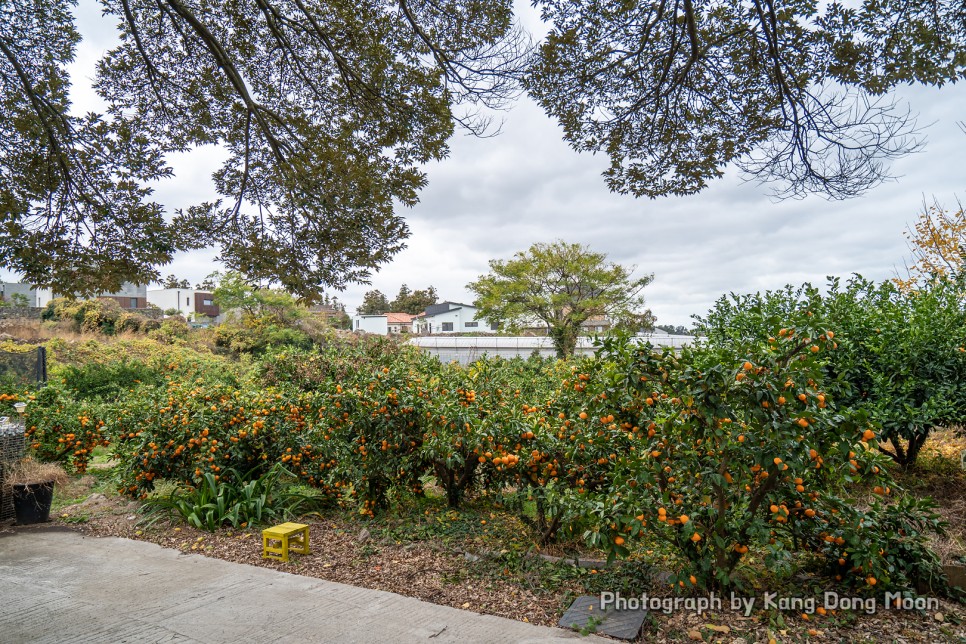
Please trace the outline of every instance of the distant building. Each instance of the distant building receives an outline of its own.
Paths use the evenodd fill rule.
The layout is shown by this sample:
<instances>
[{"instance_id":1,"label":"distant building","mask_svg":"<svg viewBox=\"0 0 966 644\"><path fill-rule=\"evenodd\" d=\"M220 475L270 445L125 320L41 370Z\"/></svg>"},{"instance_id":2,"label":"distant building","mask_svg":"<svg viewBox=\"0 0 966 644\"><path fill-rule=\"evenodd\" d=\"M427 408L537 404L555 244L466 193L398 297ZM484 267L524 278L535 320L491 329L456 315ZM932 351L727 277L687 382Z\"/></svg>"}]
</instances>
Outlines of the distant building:
<instances>
[{"instance_id":1,"label":"distant building","mask_svg":"<svg viewBox=\"0 0 966 644\"><path fill-rule=\"evenodd\" d=\"M393 334L408 334L412 332L412 321L416 316L407 313L389 312L384 314L372 315L356 315L352 317L352 330L382 335Z\"/></svg>"},{"instance_id":2,"label":"distant building","mask_svg":"<svg viewBox=\"0 0 966 644\"><path fill-rule=\"evenodd\" d=\"M495 324L490 324L485 320L479 317L479 311L476 307L465 304L447 301L427 307L425 312L416 317L412 323L414 333L423 334L470 333L495 331L499 327Z\"/></svg>"},{"instance_id":3,"label":"distant building","mask_svg":"<svg viewBox=\"0 0 966 644\"><path fill-rule=\"evenodd\" d=\"M379 314L377 315L356 315L352 317L352 327L353 331L382 335L388 335L389 331L387 314Z\"/></svg>"},{"instance_id":4,"label":"distant building","mask_svg":"<svg viewBox=\"0 0 966 644\"><path fill-rule=\"evenodd\" d=\"M412 325L413 319L417 316L406 313L400 313L390 312L386 314L387 319L388 333L393 334L407 334L412 332Z\"/></svg>"},{"instance_id":5,"label":"distant building","mask_svg":"<svg viewBox=\"0 0 966 644\"><path fill-rule=\"evenodd\" d=\"M147 308L146 286L129 283L123 283L121 289L116 292L104 292L95 294L91 299L108 299L116 301L122 309L142 309ZM24 295L28 298L28 306L35 307L46 307L50 301L63 295L55 293L49 288L34 289L30 284L10 283L3 282L1 287L3 299L10 299L14 293Z\"/></svg>"},{"instance_id":6,"label":"distant building","mask_svg":"<svg viewBox=\"0 0 966 644\"><path fill-rule=\"evenodd\" d=\"M23 296L26 300L26 306L31 307L35 307L39 306L37 302L38 292L32 285L23 283L0 282L0 300L9 303L13 301L15 295Z\"/></svg>"},{"instance_id":7,"label":"distant building","mask_svg":"<svg viewBox=\"0 0 966 644\"><path fill-rule=\"evenodd\" d=\"M212 319L218 318L221 312L219 306L215 304L213 294L209 292L189 289L157 289L146 292L147 302L165 311L173 309L187 318L203 315Z\"/></svg>"},{"instance_id":8,"label":"distant building","mask_svg":"<svg viewBox=\"0 0 966 644\"><path fill-rule=\"evenodd\" d=\"M93 299L104 299L116 301L122 309L126 309L130 310L147 308L148 304L146 285L140 285L124 282L119 291L108 293L98 293L93 296Z\"/></svg>"}]
</instances>

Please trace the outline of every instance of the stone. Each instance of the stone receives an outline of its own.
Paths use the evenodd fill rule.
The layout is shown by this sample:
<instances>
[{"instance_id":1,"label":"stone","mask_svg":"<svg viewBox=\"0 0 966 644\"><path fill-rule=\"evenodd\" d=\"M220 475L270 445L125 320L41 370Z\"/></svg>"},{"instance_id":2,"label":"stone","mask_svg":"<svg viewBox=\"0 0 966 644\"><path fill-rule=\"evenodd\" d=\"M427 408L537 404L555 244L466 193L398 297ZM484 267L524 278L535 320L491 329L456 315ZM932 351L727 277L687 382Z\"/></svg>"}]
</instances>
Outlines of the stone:
<instances>
[{"instance_id":1,"label":"stone","mask_svg":"<svg viewBox=\"0 0 966 644\"><path fill-rule=\"evenodd\" d=\"M618 610L610 606L605 610L601 610L599 596L581 596L576 599L558 622L559 626L580 631L586 628L598 634L607 635L618 639L631 640L636 639L648 613L647 609L641 608L634 610ZM594 625L590 626L593 619Z\"/></svg>"},{"instance_id":2,"label":"stone","mask_svg":"<svg viewBox=\"0 0 966 644\"><path fill-rule=\"evenodd\" d=\"M357 537L357 542L361 544L367 542L371 539L371 535L367 528L363 528Z\"/></svg>"}]
</instances>

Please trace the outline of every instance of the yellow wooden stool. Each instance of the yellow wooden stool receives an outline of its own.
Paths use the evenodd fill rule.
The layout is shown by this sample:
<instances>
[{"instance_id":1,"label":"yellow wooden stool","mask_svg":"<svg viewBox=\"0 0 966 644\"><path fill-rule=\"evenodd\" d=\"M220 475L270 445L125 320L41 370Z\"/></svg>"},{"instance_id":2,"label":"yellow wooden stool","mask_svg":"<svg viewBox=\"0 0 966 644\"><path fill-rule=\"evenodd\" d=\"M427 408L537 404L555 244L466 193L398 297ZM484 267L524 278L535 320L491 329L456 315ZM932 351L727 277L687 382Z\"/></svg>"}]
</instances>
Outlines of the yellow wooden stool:
<instances>
[{"instance_id":1,"label":"yellow wooden stool","mask_svg":"<svg viewBox=\"0 0 966 644\"><path fill-rule=\"evenodd\" d=\"M263 541L263 558L280 560L288 563L290 549L301 554L309 554L309 526L307 525L287 522L262 531ZM278 546L269 544L273 541L280 542Z\"/></svg>"}]
</instances>

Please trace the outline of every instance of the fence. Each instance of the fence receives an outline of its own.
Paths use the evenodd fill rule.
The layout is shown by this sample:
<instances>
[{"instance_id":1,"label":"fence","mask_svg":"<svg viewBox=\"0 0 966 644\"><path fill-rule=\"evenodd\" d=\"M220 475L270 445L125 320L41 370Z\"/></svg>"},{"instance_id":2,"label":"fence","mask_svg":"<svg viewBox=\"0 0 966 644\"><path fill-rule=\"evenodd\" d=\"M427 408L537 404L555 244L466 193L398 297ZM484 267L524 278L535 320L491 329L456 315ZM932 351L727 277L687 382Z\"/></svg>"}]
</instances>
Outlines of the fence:
<instances>
[{"instance_id":1,"label":"fence","mask_svg":"<svg viewBox=\"0 0 966 644\"><path fill-rule=\"evenodd\" d=\"M25 452L25 428L22 422L11 422L5 417L0 417L0 523L13 519L15 515L10 487L5 482L6 469L13 463L21 459Z\"/></svg>"},{"instance_id":2,"label":"fence","mask_svg":"<svg viewBox=\"0 0 966 644\"><path fill-rule=\"evenodd\" d=\"M16 389L45 382L47 378L47 356L45 347L38 348L25 352L0 351L0 389ZM13 463L21 459L25 452L25 427L22 421L11 422L8 417L0 417L0 523L15 518L10 487L5 484L5 470Z\"/></svg>"},{"instance_id":3,"label":"fence","mask_svg":"<svg viewBox=\"0 0 966 644\"><path fill-rule=\"evenodd\" d=\"M440 335L415 337L409 340L409 344L417 346L445 362L455 361L464 364L468 364L480 358L484 355L503 358L526 357L536 354L545 357L553 357L557 354L549 337L498 336L450 336ZM639 343L648 342L657 347L667 347L678 348L695 342L697 338L690 336L675 336L664 334L643 335L634 338ZM593 338L580 337L576 349L576 355L593 355L596 351Z\"/></svg>"}]
</instances>

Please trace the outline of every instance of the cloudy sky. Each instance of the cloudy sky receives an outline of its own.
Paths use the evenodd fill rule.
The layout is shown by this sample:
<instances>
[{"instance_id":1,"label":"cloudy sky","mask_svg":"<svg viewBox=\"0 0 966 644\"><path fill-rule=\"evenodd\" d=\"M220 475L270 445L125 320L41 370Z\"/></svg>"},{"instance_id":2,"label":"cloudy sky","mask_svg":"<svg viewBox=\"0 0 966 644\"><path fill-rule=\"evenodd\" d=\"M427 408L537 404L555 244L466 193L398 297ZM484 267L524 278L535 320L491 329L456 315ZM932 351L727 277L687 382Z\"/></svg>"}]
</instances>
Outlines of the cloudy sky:
<instances>
[{"instance_id":1,"label":"cloudy sky","mask_svg":"<svg viewBox=\"0 0 966 644\"><path fill-rule=\"evenodd\" d=\"M910 88L898 95L917 114L927 140L925 149L892 165L896 180L876 188L864 197L833 203L817 197L775 203L764 186L744 182L734 171L698 196L650 200L610 194L600 174L607 166L607 158L575 153L562 141L560 128L525 96L506 114L500 136L482 140L456 134L449 159L426 167L429 183L416 207L403 210L412 231L407 248L373 278L372 286L359 285L337 295L353 310L366 290L377 288L392 298L402 282L417 290L433 284L443 299L471 302L465 285L487 270L488 259L506 258L536 242L560 239L587 245L656 278L644 293L660 324L689 324L691 314L703 314L723 293L757 291L805 281L824 283L826 276L858 273L880 280L894 276L908 254L903 230L914 220L925 199L952 205L964 188L966 136L957 125L966 103L966 86L938 90ZM83 38L73 72L75 106L80 110L99 109L89 85L97 58L112 44L112 22L103 20L93 0L81 0L77 9ZM219 165L218 150L198 150L171 160L177 177L158 186L157 199L171 210L214 197L209 176ZM182 254L162 271L198 282L216 267L213 251ZM518 2L526 26L541 29L528 2Z\"/></svg>"}]
</instances>

